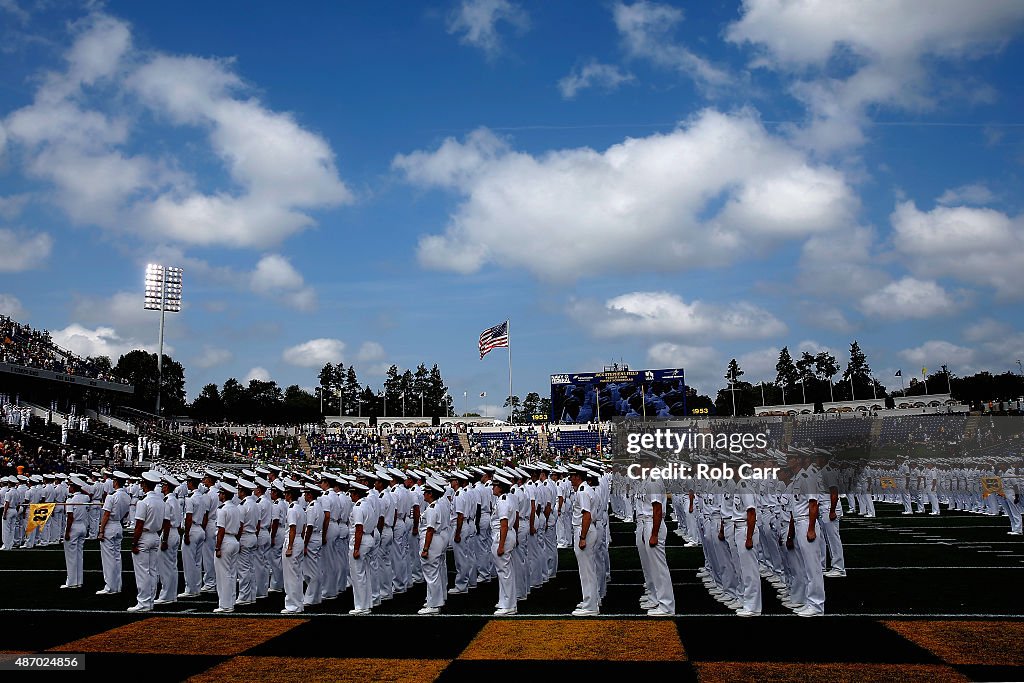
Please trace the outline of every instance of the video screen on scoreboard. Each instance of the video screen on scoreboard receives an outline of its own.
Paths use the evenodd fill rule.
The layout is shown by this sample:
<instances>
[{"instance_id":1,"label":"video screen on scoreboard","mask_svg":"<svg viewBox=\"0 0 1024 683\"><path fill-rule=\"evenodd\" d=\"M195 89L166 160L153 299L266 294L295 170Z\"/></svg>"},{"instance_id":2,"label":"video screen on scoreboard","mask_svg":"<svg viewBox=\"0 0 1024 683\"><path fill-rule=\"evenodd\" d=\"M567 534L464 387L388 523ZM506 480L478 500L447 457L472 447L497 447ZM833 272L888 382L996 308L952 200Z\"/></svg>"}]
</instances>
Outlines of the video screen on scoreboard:
<instances>
[{"instance_id":1,"label":"video screen on scoreboard","mask_svg":"<svg viewBox=\"0 0 1024 683\"><path fill-rule=\"evenodd\" d=\"M680 417L686 415L686 388L683 369L663 369L659 370L623 370L589 373L551 374L551 421L567 423L583 423L608 420L617 417L640 419Z\"/></svg>"}]
</instances>

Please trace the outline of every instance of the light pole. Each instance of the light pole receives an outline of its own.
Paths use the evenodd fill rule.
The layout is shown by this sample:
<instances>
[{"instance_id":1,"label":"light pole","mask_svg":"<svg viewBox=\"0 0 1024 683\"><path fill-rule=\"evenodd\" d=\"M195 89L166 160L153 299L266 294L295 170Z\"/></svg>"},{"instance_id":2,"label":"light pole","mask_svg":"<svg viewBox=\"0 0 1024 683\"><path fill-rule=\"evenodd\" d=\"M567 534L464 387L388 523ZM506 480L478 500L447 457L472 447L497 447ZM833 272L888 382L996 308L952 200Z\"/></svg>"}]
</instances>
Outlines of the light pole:
<instances>
[{"instance_id":1,"label":"light pole","mask_svg":"<svg viewBox=\"0 0 1024 683\"><path fill-rule=\"evenodd\" d=\"M796 381L801 384L803 403L806 404L806 393L805 382L806 376L805 376Z\"/></svg>"},{"instance_id":2,"label":"light pole","mask_svg":"<svg viewBox=\"0 0 1024 683\"><path fill-rule=\"evenodd\" d=\"M182 282L182 269L177 267L166 267L162 265L152 263L147 265L145 280L144 310L160 310L158 360L158 381L156 403L156 415L160 417L161 407L162 379L162 365L165 319L165 312L180 312L181 308Z\"/></svg>"},{"instance_id":3,"label":"light pole","mask_svg":"<svg viewBox=\"0 0 1024 683\"><path fill-rule=\"evenodd\" d=\"M783 405L786 405L785 390L785 381L778 383L782 391Z\"/></svg>"},{"instance_id":4,"label":"light pole","mask_svg":"<svg viewBox=\"0 0 1024 683\"><path fill-rule=\"evenodd\" d=\"M765 407L766 405L764 389L764 379L759 382L761 388L762 398L762 407Z\"/></svg>"},{"instance_id":5,"label":"light pole","mask_svg":"<svg viewBox=\"0 0 1024 683\"><path fill-rule=\"evenodd\" d=\"M425 417L425 409L424 394L421 390L420 394L421 400L421 418Z\"/></svg>"},{"instance_id":6,"label":"light pole","mask_svg":"<svg viewBox=\"0 0 1024 683\"><path fill-rule=\"evenodd\" d=\"M734 369L732 378L730 381L730 388L732 396L732 406L733 410L732 414L735 418L736 414L735 389L735 371Z\"/></svg>"},{"instance_id":7,"label":"light pole","mask_svg":"<svg viewBox=\"0 0 1024 683\"><path fill-rule=\"evenodd\" d=\"M834 402L834 386L833 388L834 380L833 382L834 378L834 374L829 377L830 393L830 398L831 402Z\"/></svg>"}]
</instances>

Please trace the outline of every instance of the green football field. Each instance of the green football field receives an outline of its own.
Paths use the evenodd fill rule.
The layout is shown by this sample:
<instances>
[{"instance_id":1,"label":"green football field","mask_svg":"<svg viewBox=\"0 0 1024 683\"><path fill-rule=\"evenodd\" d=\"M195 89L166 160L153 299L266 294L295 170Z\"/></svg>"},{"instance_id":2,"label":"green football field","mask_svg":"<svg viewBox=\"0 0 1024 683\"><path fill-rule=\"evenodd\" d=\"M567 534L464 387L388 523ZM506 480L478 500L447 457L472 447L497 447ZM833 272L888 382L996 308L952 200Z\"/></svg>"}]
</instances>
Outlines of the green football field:
<instances>
[{"instance_id":1,"label":"green football field","mask_svg":"<svg viewBox=\"0 0 1024 683\"><path fill-rule=\"evenodd\" d=\"M141 671L149 680L247 680L277 673L313 680L462 680L472 676L522 680L523 675L666 675L685 680L795 680L820 675L832 680L1024 680L1024 540L1008 534L1007 518L944 512L940 517L899 515L895 505L878 504L879 518L845 517L841 525L848 572L846 578L826 578L826 615L822 618L802 619L781 606L771 586L764 582L764 615L743 620L709 596L694 572L704 563L701 548L683 548L679 537L670 533L668 555L679 613L673 618L650 618L637 607L643 580L630 523L612 522L612 576L599 618L568 617L581 596L572 550L560 550L559 574L520 603L517 617L493 618L497 584L483 584L466 595L450 596L440 616L418 616L426 588L421 584L374 609L372 616L351 617L351 592L290 618L280 615L284 597L278 593L227 615L214 615L215 595L185 600L138 615L125 612L134 602L134 581L126 542L124 592L111 597L93 594L103 586L97 541L85 544L85 589L68 592L57 588L65 579L63 550L57 546L0 553L0 571L4 579L0 651L7 653L84 653L87 671Z\"/></svg>"}]
</instances>

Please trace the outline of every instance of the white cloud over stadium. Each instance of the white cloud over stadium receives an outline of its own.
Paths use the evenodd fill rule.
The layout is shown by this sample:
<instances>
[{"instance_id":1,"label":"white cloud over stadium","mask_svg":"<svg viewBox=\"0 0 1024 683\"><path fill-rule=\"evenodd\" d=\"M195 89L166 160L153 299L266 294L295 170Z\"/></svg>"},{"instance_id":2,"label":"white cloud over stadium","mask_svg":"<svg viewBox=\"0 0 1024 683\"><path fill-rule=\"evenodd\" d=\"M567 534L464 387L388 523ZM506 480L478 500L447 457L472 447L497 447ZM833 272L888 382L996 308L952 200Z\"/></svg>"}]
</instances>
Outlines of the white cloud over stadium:
<instances>
[{"instance_id":1,"label":"white cloud over stadium","mask_svg":"<svg viewBox=\"0 0 1024 683\"><path fill-rule=\"evenodd\" d=\"M421 238L418 253L422 265L470 274L489 264L529 270L547 279L566 281L614 267L618 273L651 269L673 271L730 264L788 240L798 240L852 225L859 204L855 194L841 170L813 162L783 139L768 133L751 110L728 113L707 109L692 117L671 133L627 139L602 151L586 148L554 150L537 156L517 151L489 130L479 129L461 141L450 138L434 151L419 151L396 157L393 164L412 184L452 191L460 199L444 233Z\"/></svg>"}]
</instances>

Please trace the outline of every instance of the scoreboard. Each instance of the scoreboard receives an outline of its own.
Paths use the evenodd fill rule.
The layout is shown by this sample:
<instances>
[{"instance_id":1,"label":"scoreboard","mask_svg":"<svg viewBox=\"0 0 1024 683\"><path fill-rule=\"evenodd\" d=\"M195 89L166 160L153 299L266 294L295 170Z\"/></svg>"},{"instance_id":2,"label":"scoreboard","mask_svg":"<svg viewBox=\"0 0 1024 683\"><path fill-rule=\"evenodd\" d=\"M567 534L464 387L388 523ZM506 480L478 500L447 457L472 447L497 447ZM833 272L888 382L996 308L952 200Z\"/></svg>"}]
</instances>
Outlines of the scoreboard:
<instances>
[{"instance_id":1,"label":"scoreboard","mask_svg":"<svg viewBox=\"0 0 1024 683\"><path fill-rule=\"evenodd\" d=\"M653 370L616 370L588 373L564 373L551 375L551 422L583 423L620 417L637 419L681 417L687 414L684 369L677 368Z\"/></svg>"}]
</instances>

